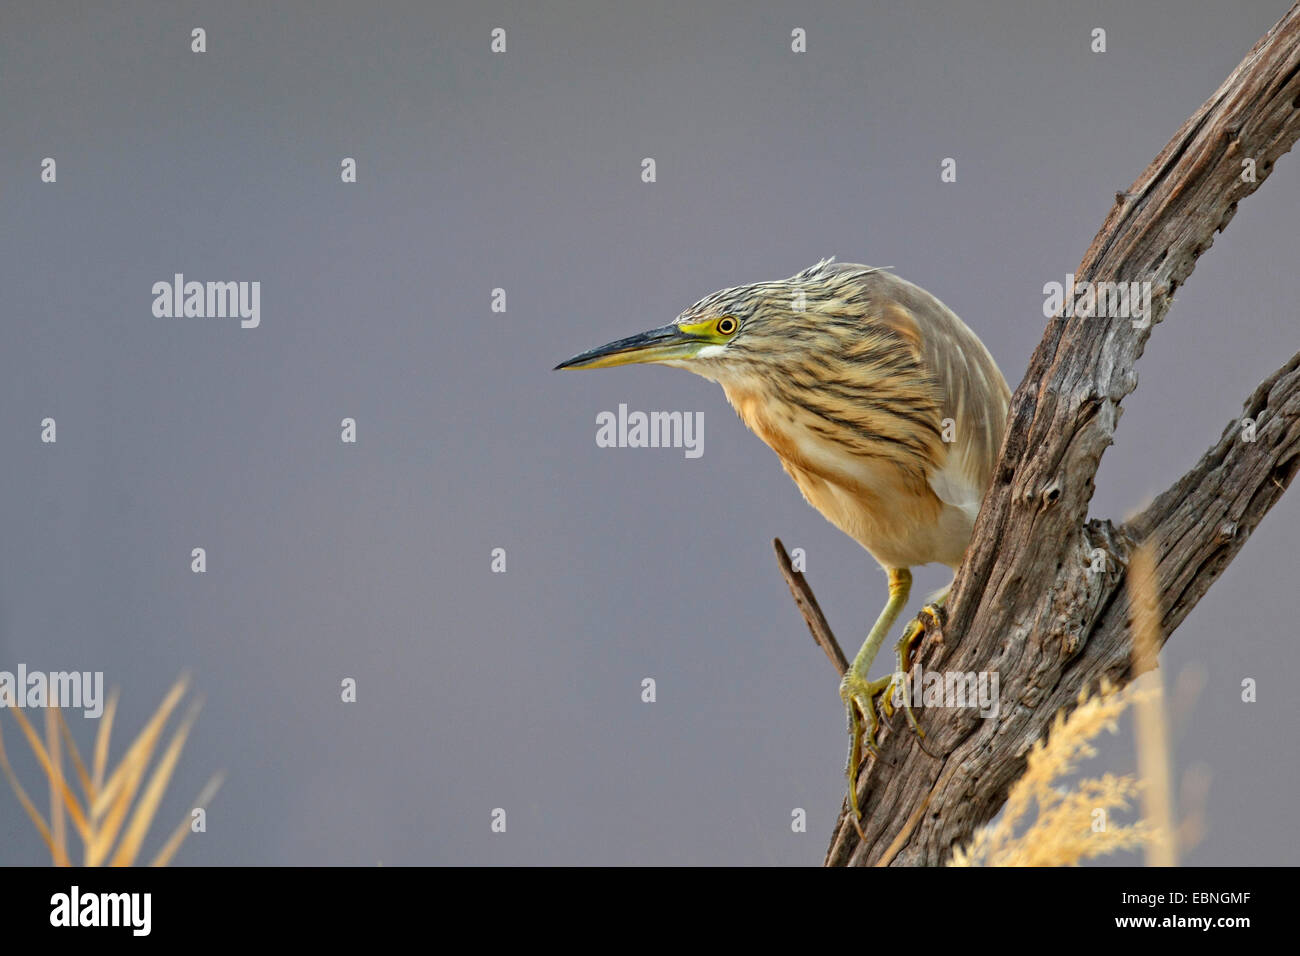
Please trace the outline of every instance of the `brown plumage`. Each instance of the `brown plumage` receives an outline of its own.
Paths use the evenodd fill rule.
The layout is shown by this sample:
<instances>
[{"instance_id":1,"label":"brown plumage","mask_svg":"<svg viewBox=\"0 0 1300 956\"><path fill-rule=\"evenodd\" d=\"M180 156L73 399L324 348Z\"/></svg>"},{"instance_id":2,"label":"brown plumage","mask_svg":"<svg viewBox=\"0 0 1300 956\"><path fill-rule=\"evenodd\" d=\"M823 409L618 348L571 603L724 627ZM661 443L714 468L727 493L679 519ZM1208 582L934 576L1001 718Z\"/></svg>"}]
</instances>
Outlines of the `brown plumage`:
<instances>
[{"instance_id":1,"label":"brown plumage","mask_svg":"<svg viewBox=\"0 0 1300 956\"><path fill-rule=\"evenodd\" d=\"M1004 427L1010 392L994 361L975 334L932 294L886 271L857 265L823 262L788 279L724 290L702 300L679 316L677 325L689 325L720 314L737 315L742 325L721 354L669 361L719 382L744 423L773 449L810 504L872 554L886 569L938 562L955 568L960 562L994 466Z\"/></svg>"},{"instance_id":2,"label":"brown plumage","mask_svg":"<svg viewBox=\"0 0 1300 956\"><path fill-rule=\"evenodd\" d=\"M808 502L873 555L889 575L890 600L870 631L841 686L852 734L848 769L856 821L856 772L865 719L875 740L877 698L894 688L893 677L871 683L866 676L880 645L909 597L912 566L935 562L956 568L961 562L994 467L1005 426L1010 390L985 346L957 316L930 293L884 270L825 260L787 279L724 289L697 302L669 325L577 355L559 368L591 368L650 361L685 368L719 383L744 423L774 450ZM920 630L912 626L899 643L897 676L908 668L910 647Z\"/></svg>"}]
</instances>

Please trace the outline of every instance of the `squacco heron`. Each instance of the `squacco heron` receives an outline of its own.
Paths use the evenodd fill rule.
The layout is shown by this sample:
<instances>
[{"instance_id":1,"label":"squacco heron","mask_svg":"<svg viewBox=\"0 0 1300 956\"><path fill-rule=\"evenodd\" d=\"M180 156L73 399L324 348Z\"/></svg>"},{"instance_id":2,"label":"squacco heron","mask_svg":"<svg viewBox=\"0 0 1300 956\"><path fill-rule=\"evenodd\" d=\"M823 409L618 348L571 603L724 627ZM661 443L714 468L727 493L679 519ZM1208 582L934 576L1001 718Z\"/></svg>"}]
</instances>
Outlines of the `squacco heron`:
<instances>
[{"instance_id":1,"label":"squacco heron","mask_svg":"<svg viewBox=\"0 0 1300 956\"><path fill-rule=\"evenodd\" d=\"M857 778L866 727L868 750L877 749L878 704L889 717L898 698L918 733L905 692L912 648L924 629L918 619L910 624L897 644L897 671L874 682L867 678L873 661L909 597L912 567L935 562L957 569L968 545L984 493L990 483L1004 429L1010 393L1004 378L983 343L953 312L925 290L882 269L825 260L787 279L729 288L703 298L668 325L579 354L556 368L600 368L635 363L657 363L686 369L718 383L744 423L774 450L808 502L871 554L887 573L889 597L842 681L840 692L847 710L850 741L847 771L854 823L858 823ZM946 590L922 612L934 615L948 595Z\"/></svg>"}]
</instances>

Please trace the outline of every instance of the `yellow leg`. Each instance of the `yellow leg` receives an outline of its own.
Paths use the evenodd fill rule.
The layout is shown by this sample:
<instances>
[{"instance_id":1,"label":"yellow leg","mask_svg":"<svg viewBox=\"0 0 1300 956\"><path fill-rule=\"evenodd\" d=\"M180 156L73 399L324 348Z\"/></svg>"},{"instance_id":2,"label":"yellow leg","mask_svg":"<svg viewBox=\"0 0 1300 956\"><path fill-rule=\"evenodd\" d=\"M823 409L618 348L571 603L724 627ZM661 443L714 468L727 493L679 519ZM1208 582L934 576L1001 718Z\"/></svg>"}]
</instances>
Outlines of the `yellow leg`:
<instances>
[{"instance_id":1,"label":"yellow leg","mask_svg":"<svg viewBox=\"0 0 1300 956\"><path fill-rule=\"evenodd\" d=\"M910 593L912 575L908 568L888 568L887 572L889 583L889 599L841 682L840 695L845 704L850 742L846 772L848 779L853 822L861 834L859 809L857 803L857 769L861 761L864 736L864 722L870 726L869 749L875 751L878 720L874 699L892 684L892 676L873 682L867 680L867 675L885 637L891 630Z\"/></svg>"},{"instance_id":2,"label":"yellow leg","mask_svg":"<svg viewBox=\"0 0 1300 956\"><path fill-rule=\"evenodd\" d=\"M881 705L886 715L892 717L897 707L903 709L911 727L918 737L924 739L925 735L911 710L907 676L911 668L911 657L916 645L925 634L925 622L920 618L927 617L936 624L942 622L942 609L949 592L944 592L940 597L923 608L917 618L909 622L896 646L896 671L884 691Z\"/></svg>"}]
</instances>

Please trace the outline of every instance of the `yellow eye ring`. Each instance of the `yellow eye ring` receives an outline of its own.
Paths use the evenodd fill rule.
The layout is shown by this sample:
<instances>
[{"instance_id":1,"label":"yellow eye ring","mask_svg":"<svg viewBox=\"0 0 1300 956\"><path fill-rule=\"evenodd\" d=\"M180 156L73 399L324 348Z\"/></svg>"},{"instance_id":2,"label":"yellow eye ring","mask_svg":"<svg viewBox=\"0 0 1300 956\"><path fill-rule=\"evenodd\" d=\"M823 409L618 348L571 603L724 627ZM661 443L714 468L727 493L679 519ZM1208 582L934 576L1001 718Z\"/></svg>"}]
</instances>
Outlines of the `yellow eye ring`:
<instances>
[{"instance_id":1,"label":"yellow eye ring","mask_svg":"<svg viewBox=\"0 0 1300 956\"><path fill-rule=\"evenodd\" d=\"M717 321L716 328L718 333L724 335L732 335L738 328L738 323L737 319L731 316L724 316Z\"/></svg>"}]
</instances>

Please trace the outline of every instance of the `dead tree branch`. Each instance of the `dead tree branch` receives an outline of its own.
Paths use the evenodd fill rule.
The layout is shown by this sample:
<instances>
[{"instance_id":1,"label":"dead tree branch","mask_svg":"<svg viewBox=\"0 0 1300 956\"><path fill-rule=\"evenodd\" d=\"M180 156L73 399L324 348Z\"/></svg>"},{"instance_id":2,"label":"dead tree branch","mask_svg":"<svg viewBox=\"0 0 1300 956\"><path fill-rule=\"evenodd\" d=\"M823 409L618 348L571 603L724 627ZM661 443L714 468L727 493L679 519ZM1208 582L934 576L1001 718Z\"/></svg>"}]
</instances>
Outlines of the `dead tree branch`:
<instances>
[{"instance_id":1,"label":"dead tree branch","mask_svg":"<svg viewBox=\"0 0 1300 956\"><path fill-rule=\"evenodd\" d=\"M1101 456L1112 441L1123 398L1137 386L1135 367L1152 327L1165 317L1175 292L1234 214L1238 203L1258 187L1300 135L1300 3L1273 27L1115 204L1076 272L1077 281L1151 283L1151 322L1066 315L1051 319L1012 402L1001 458L955 586L941 634L931 626L917 659L928 670L997 673L1000 681L1000 711L985 719L973 708L917 710L933 760L897 718L860 777L863 841L842 811L827 854L828 865L940 865L1001 807L1032 743L1043 735L1056 711L1073 707L1079 691L1106 677L1121 684L1131 679L1130 611L1124 585L1127 556L1140 539L1153 542L1162 607L1162 633L1167 639L1239 550L1300 469L1300 354L1256 388L1242 416L1254 420L1254 441L1247 440L1239 418L1198 463L1131 522L1119 525L1086 517ZM785 575L819 645L837 647L805 581Z\"/></svg>"},{"instance_id":2,"label":"dead tree branch","mask_svg":"<svg viewBox=\"0 0 1300 956\"><path fill-rule=\"evenodd\" d=\"M847 670L849 664L803 574L794 569L789 556L779 538L773 542L780 570L790 589L793 598L815 641L823 650L841 678Z\"/></svg>"}]
</instances>

